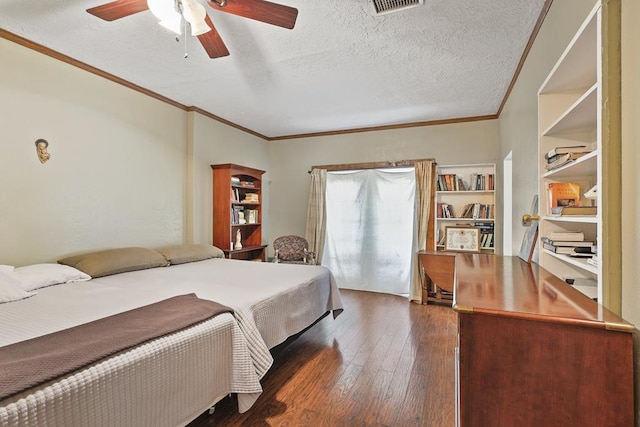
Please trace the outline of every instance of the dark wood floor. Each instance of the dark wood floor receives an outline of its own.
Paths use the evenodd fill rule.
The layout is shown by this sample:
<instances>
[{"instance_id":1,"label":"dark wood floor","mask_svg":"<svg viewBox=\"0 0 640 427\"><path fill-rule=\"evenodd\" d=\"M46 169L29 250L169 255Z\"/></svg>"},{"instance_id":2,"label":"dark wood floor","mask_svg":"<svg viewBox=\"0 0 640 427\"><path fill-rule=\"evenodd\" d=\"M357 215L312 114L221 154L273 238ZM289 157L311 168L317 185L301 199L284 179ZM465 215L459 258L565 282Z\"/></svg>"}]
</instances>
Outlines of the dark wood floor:
<instances>
[{"instance_id":1,"label":"dark wood floor","mask_svg":"<svg viewBox=\"0 0 640 427\"><path fill-rule=\"evenodd\" d=\"M450 307L409 303L407 299L397 296L367 292L342 290L345 311L335 320L329 315L294 340L273 350L275 363L262 382L264 391L254 406L246 413L239 415L234 397L227 398L218 404L213 415L204 414L193 422L189 427L218 426L422 426L434 427L454 425L454 352L456 336L456 315Z\"/></svg>"}]
</instances>

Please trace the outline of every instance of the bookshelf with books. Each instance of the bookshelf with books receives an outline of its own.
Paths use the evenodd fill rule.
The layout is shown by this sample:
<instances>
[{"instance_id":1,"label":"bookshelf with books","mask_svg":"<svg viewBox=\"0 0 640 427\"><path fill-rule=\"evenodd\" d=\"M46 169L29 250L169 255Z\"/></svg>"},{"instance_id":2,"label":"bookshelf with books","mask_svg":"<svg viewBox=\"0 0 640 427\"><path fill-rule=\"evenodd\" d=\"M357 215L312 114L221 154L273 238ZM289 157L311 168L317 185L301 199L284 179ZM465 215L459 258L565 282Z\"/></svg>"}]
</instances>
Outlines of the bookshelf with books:
<instances>
[{"instance_id":1,"label":"bookshelf with books","mask_svg":"<svg viewBox=\"0 0 640 427\"><path fill-rule=\"evenodd\" d=\"M481 164L438 165L437 169L437 176L435 204L436 217L434 222L435 230L434 235L437 250L444 250L445 245L444 239L446 227L474 227L479 229L480 235L480 251L484 253L491 253L495 252L496 233L494 224L496 215L495 206L495 164L485 163Z\"/></svg>"},{"instance_id":2,"label":"bookshelf with books","mask_svg":"<svg viewBox=\"0 0 640 427\"><path fill-rule=\"evenodd\" d=\"M620 196L621 192L619 165L615 160L620 154L620 127L619 116L620 88L615 82L620 70L619 54L616 48L619 42L620 1L598 1L538 91L538 136L540 221L539 226L539 261L541 266L565 281L591 285L574 287L619 315L621 308Z\"/></svg>"},{"instance_id":3,"label":"bookshelf with books","mask_svg":"<svg viewBox=\"0 0 640 427\"><path fill-rule=\"evenodd\" d=\"M211 166L213 171L213 245L223 250L227 258L247 260L264 261L266 245L262 243L262 228L260 223L262 216L262 197L261 186L263 171L235 164L220 164ZM240 245L237 244L238 232L240 239Z\"/></svg>"}]
</instances>

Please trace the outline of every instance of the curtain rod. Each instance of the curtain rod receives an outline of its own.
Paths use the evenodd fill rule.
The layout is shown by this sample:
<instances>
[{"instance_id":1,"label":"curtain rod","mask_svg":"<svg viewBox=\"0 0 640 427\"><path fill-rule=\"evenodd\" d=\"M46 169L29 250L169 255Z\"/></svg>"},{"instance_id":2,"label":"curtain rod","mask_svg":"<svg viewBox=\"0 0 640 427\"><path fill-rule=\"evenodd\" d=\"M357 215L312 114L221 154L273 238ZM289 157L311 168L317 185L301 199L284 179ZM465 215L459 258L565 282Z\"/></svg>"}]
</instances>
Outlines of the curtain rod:
<instances>
[{"instance_id":1,"label":"curtain rod","mask_svg":"<svg viewBox=\"0 0 640 427\"><path fill-rule=\"evenodd\" d=\"M312 166L308 173L316 169L325 169L328 171L337 171L352 170L367 169L388 168L401 167L414 166L416 163L424 161L432 161L435 163L435 158L429 158L425 159L402 160L394 161L383 161L375 162L357 163L345 164L323 165Z\"/></svg>"}]
</instances>

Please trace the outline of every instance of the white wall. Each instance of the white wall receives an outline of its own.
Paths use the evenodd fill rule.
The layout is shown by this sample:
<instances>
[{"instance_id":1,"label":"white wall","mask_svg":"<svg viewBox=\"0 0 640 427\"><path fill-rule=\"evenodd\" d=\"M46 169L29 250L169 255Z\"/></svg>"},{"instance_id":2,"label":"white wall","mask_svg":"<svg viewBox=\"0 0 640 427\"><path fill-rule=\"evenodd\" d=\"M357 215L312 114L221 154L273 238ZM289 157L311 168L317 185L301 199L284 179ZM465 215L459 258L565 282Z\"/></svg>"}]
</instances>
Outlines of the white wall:
<instances>
[{"instance_id":1,"label":"white wall","mask_svg":"<svg viewBox=\"0 0 640 427\"><path fill-rule=\"evenodd\" d=\"M636 325L635 344L635 393L636 425L640 425L640 355L640 330L640 285L638 281L640 274L640 265L638 261L640 252L640 150L638 146L640 142L640 85L638 81L640 73L640 4L637 0L622 0L622 173L622 255L622 312L625 319Z\"/></svg>"},{"instance_id":2,"label":"white wall","mask_svg":"<svg viewBox=\"0 0 640 427\"><path fill-rule=\"evenodd\" d=\"M74 67L0 38L0 101L0 175L2 186L0 193L0 263L19 265L36 262L53 261L64 255L88 250L131 245L152 246L182 242L184 233L186 112ZM43 165L37 159L34 142L39 138L48 139L51 159Z\"/></svg>"},{"instance_id":3,"label":"white wall","mask_svg":"<svg viewBox=\"0 0 640 427\"><path fill-rule=\"evenodd\" d=\"M638 81L640 74L640 2L633 0L624 0L622 12L622 140L623 146L622 159L622 215L623 243L622 247L623 257L623 313L625 317L636 325L640 327L640 286L637 281L640 276L640 265L638 255L640 251L640 150L638 146L640 142L640 85Z\"/></svg>"},{"instance_id":4,"label":"white wall","mask_svg":"<svg viewBox=\"0 0 640 427\"><path fill-rule=\"evenodd\" d=\"M499 163L498 149L497 120L484 121L349 134L277 141L270 142L270 227L269 244L278 236L289 234L305 235L306 215L308 199L309 175L310 166L318 165L433 158L440 164L481 163ZM498 230L502 223L497 223Z\"/></svg>"}]
</instances>

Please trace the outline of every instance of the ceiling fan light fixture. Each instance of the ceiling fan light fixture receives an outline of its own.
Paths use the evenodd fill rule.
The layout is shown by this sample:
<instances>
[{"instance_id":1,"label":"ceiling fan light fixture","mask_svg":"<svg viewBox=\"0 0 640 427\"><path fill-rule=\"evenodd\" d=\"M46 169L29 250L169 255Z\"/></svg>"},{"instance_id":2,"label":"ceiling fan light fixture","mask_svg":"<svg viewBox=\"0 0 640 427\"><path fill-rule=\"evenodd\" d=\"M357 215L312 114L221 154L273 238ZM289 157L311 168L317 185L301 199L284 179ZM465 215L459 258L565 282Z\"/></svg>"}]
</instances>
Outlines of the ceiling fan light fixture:
<instances>
[{"instance_id":1,"label":"ceiling fan light fixture","mask_svg":"<svg viewBox=\"0 0 640 427\"><path fill-rule=\"evenodd\" d=\"M152 13L159 19L159 24L177 34L181 34L181 24L182 16L176 8L176 3L172 0L147 0L147 4Z\"/></svg>"},{"instance_id":2,"label":"ceiling fan light fixture","mask_svg":"<svg viewBox=\"0 0 640 427\"><path fill-rule=\"evenodd\" d=\"M206 12L205 8L194 0L182 0L183 12L183 16L188 23L190 23L192 36L197 36L212 30L205 22Z\"/></svg>"},{"instance_id":3,"label":"ceiling fan light fixture","mask_svg":"<svg viewBox=\"0 0 640 427\"><path fill-rule=\"evenodd\" d=\"M181 24L182 20L180 15L176 16L178 17L172 17L168 19L161 20L159 23L160 25L177 34L180 35L182 31L181 30Z\"/></svg>"}]
</instances>

